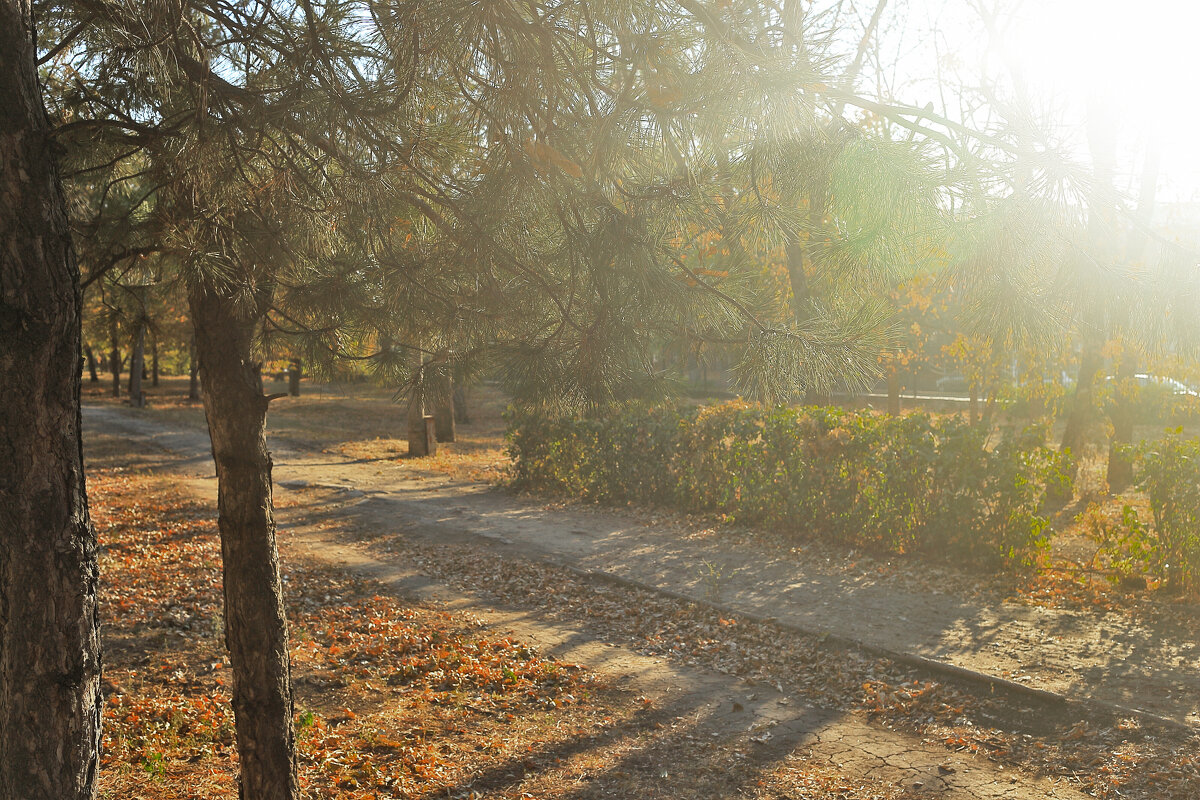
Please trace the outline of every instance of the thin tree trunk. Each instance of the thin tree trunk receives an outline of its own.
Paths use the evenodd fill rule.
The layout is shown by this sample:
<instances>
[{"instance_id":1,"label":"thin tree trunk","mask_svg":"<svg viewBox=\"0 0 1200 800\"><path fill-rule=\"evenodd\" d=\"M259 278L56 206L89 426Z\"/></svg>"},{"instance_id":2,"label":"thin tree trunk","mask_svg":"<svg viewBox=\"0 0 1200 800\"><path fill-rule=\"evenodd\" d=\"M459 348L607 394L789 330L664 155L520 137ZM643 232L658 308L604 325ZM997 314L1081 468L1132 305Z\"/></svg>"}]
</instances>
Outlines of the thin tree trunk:
<instances>
[{"instance_id":1,"label":"thin tree trunk","mask_svg":"<svg viewBox=\"0 0 1200 800\"><path fill-rule=\"evenodd\" d=\"M120 397L121 361L118 343L118 328L115 315L110 318L110 364L112 379L112 395L115 399Z\"/></svg>"},{"instance_id":2,"label":"thin tree trunk","mask_svg":"<svg viewBox=\"0 0 1200 800\"><path fill-rule=\"evenodd\" d=\"M415 381L410 393L407 420L408 454L412 457L424 457L436 454L436 438L433 417L426 414L424 380L423 375Z\"/></svg>"},{"instance_id":3,"label":"thin tree trunk","mask_svg":"<svg viewBox=\"0 0 1200 800\"><path fill-rule=\"evenodd\" d=\"M0 248L0 467L0 800L84 800L94 797L100 750L100 648L97 614L97 546L88 511L82 460L80 402L81 294L49 124L42 103L35 62L32 7L28 0L0 0L0 209L0 230L5 231L5 246Z\"/></svg>"},{"instance_id":4,"label":"thin tree trunk","mask_svg":"<svg viewBox=\"0 0 1200 800\"><path fill-rule=\"evenodd\" d=\"M1093 417L1094 403L1094 384L1103 364L1099 335L1090 335L1085 338L1074 394L1070 406L1060 448L1071 452L1075 457L1077 463L1085 445Z\"/></svg>"},{"instance_id":5,"label":"thin tree trunk","mask_svg":"<svg viewBox=\"0 0 1200 800\"><path fill-rule=\"evenodd\" d=\"M900 396L900 378L898 370L894 365L889 365L887 375L887 389L888 393L887 404L887 412L892 415L899 415L901 410Z\"/></svg>"},{"instance_id":6,"label":"thin tree trunk","mask_svg":"<svg viewBox=\"0 0 1200 800\"><path fill-rule=\"evenodd\" d=\"M196 340L194 332L190 340L189 351L189 390L188 399L193 401L200 400L198 370L198 359L196 349Z\"/></svg>"},{"instance_id":7,"label":"thin tree trunk","mask_svg":"<svg viewBox=\"0 0 1200 800\"><path fill-rule=\"evenodd\" d=\"M1092 184L1088 212L1089 257L1092 262L1105 268L1114 263L1116 255L1115 240L1117 198L1113 183L1116 147L1115 141L1116 119L1097 95L1090 95L1087 104L1087 138L1093 166ZM1102 350L1105 342L1112 334L1111 320L1106 317L1105 298L1100 291L1088 299L1089 317L1085 317L1083 349L1076 388L1061 447L1071 449L1077 466L1094 416L1094 383L1103 366ZM1099 272L1089 277L1098 284L1106 280L1107 276Z\"/></svg>"},{"instance_id":8,"label":"thin tree trunk","mask_svg":"<svg viewBox=\"0 0 1200 800\"><path fill-rule=\"evenodd\" d=\"M268 291L258 298L258 313L245 315L228 299L202 289L193 289L190 295L204 403L218 480L218 521L222 547L225 608L225 636L233 673L233 704L240 761L240 797L246 800L288 800L299 796L288 639L274 521L271 476L272 464L266 445L267 398L263 395L261 375L252 350L255 336L270 299Z\"/></svg>"},{"instance_id":9,"label":"thin tree trunk","mask_svg":"<svg viewBox=\"0 0 1200 800\"><path fill-rule=\"evenodd\" d=\"M470 424L470 420L466 394L465 389L460 383L456 383L453 390L453 404L455 420L457 424Z\"/></svg>"},{"instance_id":10,"label":"thin tree trunk","mask_svg":"<svg viewBox=\"0 0 1200 800\"><path fill-rule=\"evenodd\" d=\"M131 405L135 407L144 407L145 399L142 389L144 370L145 322L140 320L134 340L130 366L130 379L129 392Z\"/></svg>"},{"instance_id":11,"label":"thin tree trunk","mask_svg":"<svg viewBox=\"0 0 1200 800\"><path fill-rule=\"evenodd\" d=\"M152 355L151 362L151 386L155 388L159 387L159 355L157 338L156 336L151 339L151 351Z\"/></svg>"},{"instance_id":12,"label":"thin tree trunk","mask_svg":"<svg viewBox=\"0 0 1200 800\"><path fill-rule=\"evenodd\" d=\"M456 430L453 397L453 379L447 376L438 387L434 401L433 413L435 424L435 437L437 442L441 443L454 442L456 438Z\"/></svg>"},{"instance_id":13,"label":"thin tree trunk","mask_svg":"<svg viewBox=\"0 0 1200 800\"><path fill-rule=\"evenodd\" d=\"M986 394L982 416L980 421L985 431L990 431L995 411L997 398L995 389L989 389Z\"/></svg>"},{"instance_id":14,"label":"thin tree trunk","mask_svg":"<svg viewBox=\"0 0 1200 800\"><path fill-rule=\"evenodd\" d=\"M808 281L806 269L811 257L807 243L795 242L786 247L786 261L791 291L791 308L796 325L802 325L811 320L814 312L812 292ZM816 193L811 200L813 207L809 215L809 225L820 226L824 204L824 193ZM828 396L813 389L807 389L804 398L805 405L828 405Z\"/></svg>"},{"instance_id":15,"label":"thin tree trunk","mask_svg":"<svg viewBox=\"0 0 1200 800\"><path fill-rule=\"evenodd\" d=\"M423 409L419 401L410 400L408 415L408 456L413 457L423 457L435 455L437 450L437 443L434 418L423 413Z\"/></svg>"},{"instance_id":16,"label":"thin tree trunk","mask_svg":"<svg viewBox=\"0 0 1200 800\"><path fill-rule=\"evenodd\" d=\"M300 380L302 376L302 363L300 359L291 359L288 372L289 387L288 394L294 397L300 397Z\"/></svg>"},{"instance_id":17,"label":"thin tree trunk","mask_svg":"<svg viewBox=\"0 0 1200 800\"><path fill-rule=\"evenodd\" d=\"M1117 372L1117 389L1111 414L1112 432L1109 444L1107 480L1111 492L1122 492L1132 484L1134 476L1133 461L1127 449L1133 443L1133 432L1136 413L1134 407L1135 393L1130 382L1138 370L1133 345L1127 341L1122 349L1120 363ZM1152 143L1147 152L1143 167L1136 214L1142 228L1131 231L1126 250L1126 261L1137 264L1141 259L1148 241L1143 229L1148 228L1154 212L1160 160L1158 147ZM1127 323L1132 302L1122 304L1120 312L1123 321Z\"/></svg>"},{"instance_id":18,"label":"thin tree trunk","mask_svg":"<svg viewBox=\"0 0 1200 800\"><path fill-rule=\"evenodd\" d=\"M1132 382L1136 371L1136 363L1132 352L1127 349L1122 354L1115 376L1115 395L1110 413L1112 432L1110 438L1106 477L1110 492L1119 493L1128 488L1133 479L1133 461L1125 448L1132 443L1135 413L1134 408L1134 401L1136 394L1136 385Z\"/></svg>"},{"instance_id":19,"label":"thin tree trunk","mask_svg":"<svg viewBox=\"0 0 1200 800\"><path fill-rule=\"evenodd\" d=\"M99 382L98 372L96 359L93 351L89 344L85 344L84 348L89 376L89 382L94 383Z\"/></svg>"}]
</instances>

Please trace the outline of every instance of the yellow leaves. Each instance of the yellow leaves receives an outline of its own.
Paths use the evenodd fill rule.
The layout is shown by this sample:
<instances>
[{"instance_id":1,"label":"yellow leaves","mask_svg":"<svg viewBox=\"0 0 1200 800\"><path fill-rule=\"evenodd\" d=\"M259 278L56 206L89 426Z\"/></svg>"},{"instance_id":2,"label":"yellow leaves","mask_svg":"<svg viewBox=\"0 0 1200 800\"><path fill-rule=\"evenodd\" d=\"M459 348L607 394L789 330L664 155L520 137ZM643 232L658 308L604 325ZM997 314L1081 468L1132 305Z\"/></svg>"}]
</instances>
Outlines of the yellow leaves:
<instances>
[{"instance_id":1,"label":"yellow leaves","mask_svg":"<svg viewBox=\"0 0 1200 800\"><path fill-rule=\"evenodd\" d=\"M583 177L583 170L578 164L544 141L528 138L524 145L524 149L535 169L546 174L554 167L570 176L578 179Z\"/></svg>"}]
</instances>

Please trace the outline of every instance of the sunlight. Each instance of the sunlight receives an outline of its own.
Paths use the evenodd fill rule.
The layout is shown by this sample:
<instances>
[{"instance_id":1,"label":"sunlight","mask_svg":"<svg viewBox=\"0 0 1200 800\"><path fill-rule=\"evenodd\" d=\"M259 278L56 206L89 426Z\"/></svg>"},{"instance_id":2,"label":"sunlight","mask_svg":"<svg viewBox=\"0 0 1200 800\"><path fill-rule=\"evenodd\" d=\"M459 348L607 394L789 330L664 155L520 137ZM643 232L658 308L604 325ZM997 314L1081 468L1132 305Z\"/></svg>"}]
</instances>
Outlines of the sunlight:
<instances>
[{"instance_id":1,"label":"sunlight","mask_svg":"<svg viewBox=\"0 0 1200 800\"><path fill-rule=\"evenodd\" d=\"M1010 32L999 55L1018 66L1031 88L1061 101L1066 107L1082 113L1087 97L1096 96L1117 121L1123 148L1144 147L1147 142L1155 141L1163 153L1164 178L1179 195L1200 192L1200 159L1194 149L1200 125L1200 107L1195 102L1200 63L1195 37L1200 27L1200 5L1184 0L1151 0L1133 5L1112 0L1048 0L1028 5L1021 21Z\"/></svg>"}]
</instances>

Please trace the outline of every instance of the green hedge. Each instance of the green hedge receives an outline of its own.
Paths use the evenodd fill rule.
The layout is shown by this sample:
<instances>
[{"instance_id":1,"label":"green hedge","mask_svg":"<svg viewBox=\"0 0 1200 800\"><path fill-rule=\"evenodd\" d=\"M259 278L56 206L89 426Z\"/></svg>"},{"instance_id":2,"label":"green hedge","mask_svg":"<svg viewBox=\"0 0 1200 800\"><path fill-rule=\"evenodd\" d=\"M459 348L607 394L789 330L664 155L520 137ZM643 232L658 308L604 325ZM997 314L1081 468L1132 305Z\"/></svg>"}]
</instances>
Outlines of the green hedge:
<instances>
[{"instance_id":1,"label":"green hedge","mask_svg":"<svg viewBox=\"0 0 1200 800\"><path fill-rule=\"evenodd\" d=\"M1129 450L1135 457L1138 485L1146 493L1151 519L1146 523L1132 505L1123 506L1120 520L1108 521L1094 509L1089 521L1093 534L1099 540L1101 556L1117 578L1133 575L1156 577L1169 592L1200 596L1200 440L1176 430L1157 440L1148 440Z\"/></svg>"},{"instance_id":2,"label":"green hedge","mask_svg":"<svg viewBox=\"0 0 1200 800\"><path fill-rule=\"evenodd\" d=\"M699 408L664 408L620 413L608 419L572 419L517 416L508 436L517 487L556 492L590 500L662 504L686 511L726 514L732 520L888 552L930 551L987 564L1029 564L1048 535L1048 522L1039 512L1048 487L1062 495L1067 473L1059 455L1043 445L1043 433L1032 429L988 448L982 431L960 419L914 414L896 417L830 408L770 409L735 402Z\"/></svg>"}]
</instances>

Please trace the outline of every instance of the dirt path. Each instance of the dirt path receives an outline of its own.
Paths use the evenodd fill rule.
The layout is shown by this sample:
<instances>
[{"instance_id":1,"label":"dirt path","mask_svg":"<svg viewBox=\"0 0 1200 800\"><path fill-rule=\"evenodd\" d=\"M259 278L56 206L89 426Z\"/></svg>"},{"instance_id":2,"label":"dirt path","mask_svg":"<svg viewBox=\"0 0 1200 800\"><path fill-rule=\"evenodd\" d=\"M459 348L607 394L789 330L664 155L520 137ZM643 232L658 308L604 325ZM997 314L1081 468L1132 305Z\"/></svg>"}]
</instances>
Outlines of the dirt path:
<instances>
[{"instance_id":1,"label":"dirt path","mask_svg":"<svg viewBox=\"0 0 1200 800\"><path fill-rule=\"evenodd\" d=\"M278 442L272 444L280 501L286 501L288 493L320 489L338 491L346 501L338 513L362 525L435 542L468 542L488 546L494 557L516 556L605 572L649 585L767 616L815 631L824 631L893 651L915 654L1080 699L1092 699L1141 709L1194 726L1200 723L1200 657L1193 630L1171 621L1139 622L1122 615L1030 607L1013 604L983 605L947 594L907 591L871 577L784 559L685 530L671 523L648 523L632 515L581 509L550 508L479 485L420 475L394 461L351 460L335 454L307 452ZM147 442L170 452L162 462L200 479L212 474L206 435L193 429L168 427L111 407L87 407L84 424Z\"/></svg>"}]
</instances>

